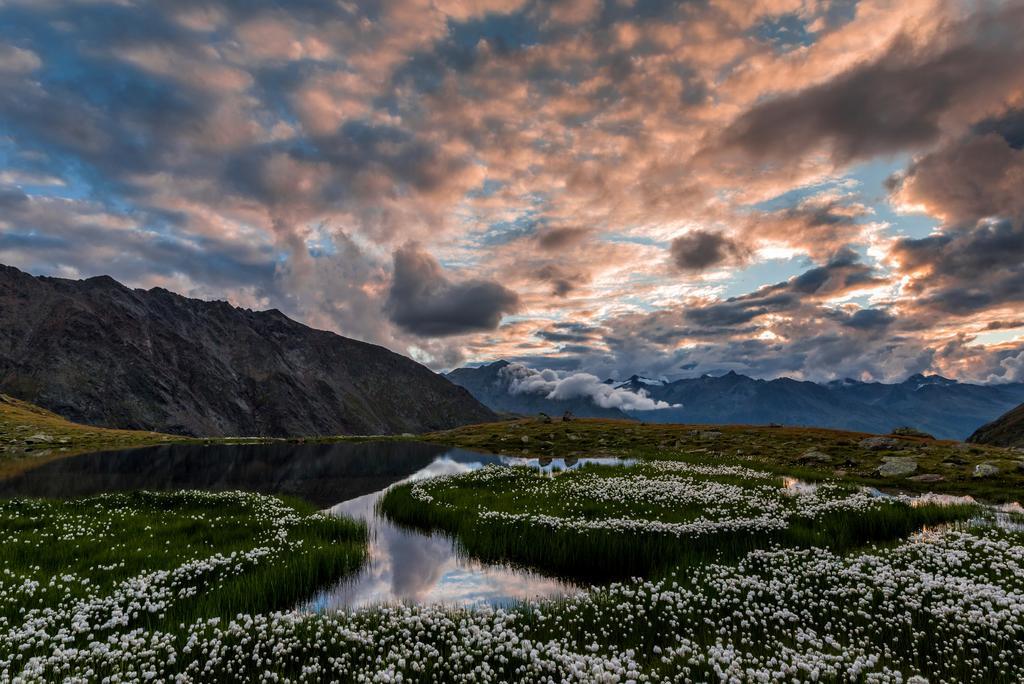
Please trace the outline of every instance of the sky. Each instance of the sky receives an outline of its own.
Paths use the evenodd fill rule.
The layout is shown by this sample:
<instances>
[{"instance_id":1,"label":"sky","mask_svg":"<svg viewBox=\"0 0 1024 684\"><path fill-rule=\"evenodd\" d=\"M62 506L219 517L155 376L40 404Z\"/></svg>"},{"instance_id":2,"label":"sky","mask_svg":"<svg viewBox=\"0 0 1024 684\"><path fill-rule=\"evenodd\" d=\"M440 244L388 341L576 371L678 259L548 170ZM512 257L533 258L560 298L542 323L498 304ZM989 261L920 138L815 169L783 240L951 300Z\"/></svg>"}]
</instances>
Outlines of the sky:
<instances>
[{"instance_id":1,"label":"sky","mask_svg":"<svg viewBox=\"0 0 1024 684\"><path fill-rule=\"evenodd\" d=\"M254 309L276 308L309 325L385 346L440 370L502 358L553 371L676 379L732 370L752 376L897 381L921 371L978 383L1024 380L1024 1L938 0L567 0L561 3L526 0L175 0L0 0L0 262L39 275L81 278L107 274L133 287L156 287Z\"/></svg>"}]
</instances>

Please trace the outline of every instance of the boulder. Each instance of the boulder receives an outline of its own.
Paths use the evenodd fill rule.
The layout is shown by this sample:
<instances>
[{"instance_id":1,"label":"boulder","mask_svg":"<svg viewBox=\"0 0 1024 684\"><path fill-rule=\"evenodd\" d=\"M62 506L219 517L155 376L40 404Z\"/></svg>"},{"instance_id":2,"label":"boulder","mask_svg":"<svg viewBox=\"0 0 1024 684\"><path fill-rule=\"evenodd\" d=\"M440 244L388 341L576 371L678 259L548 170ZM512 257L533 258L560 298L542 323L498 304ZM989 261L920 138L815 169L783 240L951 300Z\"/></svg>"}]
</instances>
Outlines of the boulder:
<instances>
[{"instance_id":1,"label":"boulder","mask_svg":"<svg viewBox=\"0 0 1024 684\"><path fill-rule=\"evenodd\" d=\"M994 464L985 462L987 463L981 463L975 466L972 476L978 478L990 477L999 474L1000 470L999 467Z\"/></svg>"},{"instance_id":2,"label":"boulder","mask_svg":"<svg viewBox=\"0 0 1024 684\"><path fill-rule=\"evenodd\" d=\"M827 463L832 461L832 457L825 453L814 449L811 449L800 456L800 461L809 461Z\"/></svg>"},{"instance_id":3,"label":"boulder","mask_svg":"<svg viewBox=\"0 0 1024 684\"><path fill-rule=\"evenodd\" d=\"M862 439L859 443L859 447L863 449L874 451L885 450L900 450L906 447L905 443L892 437L886 437L878 436Z\"/></svg>"},{"instance_id":4,"label":"boulder","mask_svg":"<svg viewBox=\"0 0 1024 684\"><path fill-rule=\"evenodd\" d=\"M931 439L935 439L933 435L909 426L900 426L893 429L890 434L896 436L907 436Z\"/></svg>"},{"instance_id":5,"label":"boulder","mask_svg":"<svg viewBox=\"0 0 1024 684\"><path fill-rule=\"evenodd\" d=\"M913 458L907 457L891 457L885 459L875 472L884 477L901 477L909 475L917 470L917 463Z\"/></svg>"},{"instance_id":6,"label":"boulder","mask_svg":"<svg viewBox=\"0 0 1024 684\"><path fill-rule=\"evenodd\" d=\"M926 473L918 475L907 478L912 481L926 483L943 481L945 479L942 475L935 473Z\"/></svg>"}]
</instances>

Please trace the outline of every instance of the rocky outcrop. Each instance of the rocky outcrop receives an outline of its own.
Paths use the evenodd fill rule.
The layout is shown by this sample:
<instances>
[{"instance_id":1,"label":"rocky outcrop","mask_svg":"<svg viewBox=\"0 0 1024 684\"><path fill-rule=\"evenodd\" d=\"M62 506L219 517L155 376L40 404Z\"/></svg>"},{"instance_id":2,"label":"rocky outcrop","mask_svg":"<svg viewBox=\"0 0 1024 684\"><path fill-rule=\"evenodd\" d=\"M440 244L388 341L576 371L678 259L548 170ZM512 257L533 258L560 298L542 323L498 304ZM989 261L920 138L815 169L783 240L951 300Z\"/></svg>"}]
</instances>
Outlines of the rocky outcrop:
<instances>
[{"instance_id":1,"label":"rocky outcrop","mask_svg":"<svg viewBox=\"0 0 1024 684\"><path fill-rule=\"evenodd\" d=\"M968 442L1007 447L1024 447L1024 403L1001 416L994 421L986 424L977 430L969 437Z\"/></svg>"},{"instance_id":2,"label":"rocky outcrop","mask_svg":"<svg viewBox=\"0 0 1024 684\"><path fill-rule=\"evenodd\" d=\"M206 436L241 435L292 436L418 432L495 419L495 414L461 388L410 359L380 347L304 326L276 310L256 312L223 302L190 299L162 289L132 290L105 276L79 281L34 276L0 265L0 391L36 403L71 420L94 425Z\"/></svg>"}]
</instances>

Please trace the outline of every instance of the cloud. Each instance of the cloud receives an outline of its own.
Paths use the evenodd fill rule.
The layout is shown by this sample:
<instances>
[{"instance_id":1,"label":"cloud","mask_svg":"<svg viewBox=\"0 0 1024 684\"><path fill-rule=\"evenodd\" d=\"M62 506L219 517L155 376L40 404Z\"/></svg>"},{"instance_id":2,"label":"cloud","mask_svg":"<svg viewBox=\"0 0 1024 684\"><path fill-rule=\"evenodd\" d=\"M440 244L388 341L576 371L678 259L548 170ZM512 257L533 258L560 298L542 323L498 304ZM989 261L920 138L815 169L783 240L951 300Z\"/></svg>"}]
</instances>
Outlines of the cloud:
<instances>
[{"instance_id":1,"label":"cloud","mask_svg":"<svg viewBox=\"0 0 1024 684\"><path fill-rule=\"evenodd\" d=\"M407 332L422 336L444 336L496 329L504 314L516 312L520 299L514 292L493 281L482 279L471 279L454 282L446 276L437 260L415 243L408 243L394 252L393 279L385 308L391 321Z\"/></svg>"},{"instance_id":2,"label":"cloud","mask_svg":"<svg viewBox=\"0 0 1024 684\"><path fill-rule=\"evenodd\" d=\"M987 380L990 383L1001 383L1024 382L1024 351L1013 355L1006 356L998 362L1002 372L990 374Z\"/></svg>"},{"instance_id":3,"label":"cloud","mask_svg":"<svg viewBox=\"0 0 1024 684\"><path fill-rule=\"evenodd\" d=\"M30 50L0 43L0 73L17 74L28 73L34 71L40 67L42 63L37 54Z\"/></svg>"},{"instance_id":4,"label":"cloud","mask_svg":"<svg viewBox=\"0 0 1024 684\"><path fill-rule=\"evenodd\" d=\"M538 246L545 250L552 251L581 242L586 238L590 231L587 228L572 226L547 228L537 233L536 238Z\"/></svg>"},{"instance_id":5,"label":"cloud","mask_svg":"<svg viewBox=\"0 0 1024 684\"><path fill-rule=\"evenodd\" d=\"M906 292L914 297L918 305L956 315L975 314L994 307L1024 301L1024 221L990 220L985 219L968 228L952 232L937 233L920 239L907 238L895 241L889 254L899 270L907 274Z\"/></svg>"},{"instance_id":6,"label":"cloud","mask_svg":"<svg viewBox=\"0 0 1024 684\"><path fill-rule=\"evenodd\" d=\"M717 265L743 263L749 256L749 251L737 242L719 233L702 230L695 230L673 239L670 248L673 263L680 269L686 271L702 271Z\"/></svg>"},{"instance_id":7,"label":"cloud","mask_svg":"<svg viewBox=\"0 0 1024 684\"><path fill-rule=\"evenodd\" d=\"M509 393L514 394L536 394L552 400L565 400L583 398L589 398L594 404L603 408L615 408L625 411L641 411L670 408L668 403L650 398L645 391L633 392L624 388L616 388L601 381L598 377L588 373L566 373L547 369L538 371L521 364L512 363L501 369L500 373L509 380Z\"/></svg>"},{"instance_id":8,"label":"cloud","mask_svg":"<svg viewBox=\"0 0 1024 684\"><path fill-rule=\"evenodd\" d=\"M768 99L747 110L723 131L720 142L728 150L737 150L754 161L787 163L823 150L837 164L920 147L938 140L950 120L976 114L978 106L989 107L1024 83L1024 74L1019 67L1024 54L1024 46L1001 27L1024 20L1024 8L1010 4L988 12L982 11L950 26L941 40L931 40L922 45L906 34L898 36L878 58L858 65L832 79L797 92Z\"/></svg>"},{"instance_id":9,"label":"cloud","mask_svg":"<svg viewBox=\"0 0 1024 684\"><path fill-rule=\"evenodd\" d=\"M891 181L896 202L907 207L922 209L939 218L950 227L972 224L981 219L995 216L1016 217L1024 215L1024 193L1019 192L1024 182L1024 149L1015 146L1005 137L993 131L976 135L969 135L952 141L916 159L904 173Z\"/></svg>"},{"instance_id":10,"label":"cloud","mask_svg":"<svg viewBox=\"0 0 1024 684\"><path fill-rule=\"evenodd\" d=\"M438 368L498 356L595 376L664 375L729 368L755 373L889 377L920 368L984 380L1013 343L967 342L992 323L1019 319L1022 150L1023 45L1008 28L1021 25L1020 3L862 0L856 3L730 2L576 2L553 5L519 0L355 0L343 3L211 0L200 3L0 3L0 25L15 27L16 40L0 47L0 260L36 273L113 276L133 286L159 286L254 307L277 307L307 323L389 346ZM885 194L876 179L897 170Z\"/></svg>"}]
</instances>

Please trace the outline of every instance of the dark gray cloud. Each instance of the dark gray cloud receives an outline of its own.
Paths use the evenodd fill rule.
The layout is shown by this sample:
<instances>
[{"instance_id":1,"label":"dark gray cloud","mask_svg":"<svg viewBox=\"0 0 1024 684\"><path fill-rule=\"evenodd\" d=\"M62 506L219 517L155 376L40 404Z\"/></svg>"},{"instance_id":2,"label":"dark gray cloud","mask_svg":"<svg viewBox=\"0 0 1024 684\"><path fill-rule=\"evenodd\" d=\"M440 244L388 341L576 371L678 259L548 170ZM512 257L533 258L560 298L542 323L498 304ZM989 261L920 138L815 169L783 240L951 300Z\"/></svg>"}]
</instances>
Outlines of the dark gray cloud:
<instances>
[{"instance_id":1,"label":"dark gray cloud","mask_svg":"<svg viewBox=\"0 0 1024 684\"><path fill-rule=\"evenodd\" d=\"M896 320L894 316L885 310L879 309L861 309L842 320L842 325L851 328L862 330L867 330L882 329L886 328Z\"/></svg>"},{"instance_id":2,"label":"dark gray cloud","mask_svg":"<svg viewBox=\"0 0 1024 684\"><path fill-rule=\"evenodd\" d=\"M680 269L687 271L702 271L711 267L720 265L741 263L749 257L749 251L739 243L720 233L703 230L694 230L673 239L670 248L672 261Z\"/></svg>"},{"instance_id":3,"label":"dark gray cloud","mask_svg":"<svg viewBox=\"0 0 1024 684\"><path fill-rule=\"evenodd\" d=\"M587 228L572 226L546 228L536 233L536 241L538 246L547 251L553 251L582 242L588 235L590 231Z\"/></svg>"},{"instance_id":4,"label":"dark gray cloud","mask_svg":"<svg viewBox=\"0 0 1024 684\"><path fill-rule=\"evenodd\" d=\"M899 240L893 247L892 254L899 262L901 270L921 274L908 285L908 290L916 296L918 305L957 315L974 314L993 307L1024 301L1024 225L1019 221L1003 220L984 220L968 229L932 235L924 238Z\"/></svg>"},{"instance_id":5,"label":"dark gray cloud","mask_svg":"<svg viewBox=\"0 0 1024 684\"><path fill-rule=\"evenodd\" d=\"M997 101L1022 80L1020 66L1024 53L1024 44L1004 27L1024 22L1024 9L1011 3L988 13L980 13L950 29L950 41L929 51L917 47L908 39L900 36L880 58L857 66L838 77L796 93L784 95L759 103L743 114L726 129L720 141L727 149L736 149L757 160L793 162L825 145L837 164L913 148L937 141L942 131L944 116L955 108L967 108L975 101Z\"/></svg>"},{"instance_id":6,"label":"dark gray cloud","mask_svg":"<svg viewBox=\"0 0 1024 684\"><path fill-rule=\"evenodd\" d=\"M438 261L414 243L409 243L394 252L394 266L393 279L386 305L386 310L391 321L407 332L422 336L445 336L496 329L504 314L516 311L520 303L517 294L492 280L474 279L455 282L446 277Z\"/></svg>"},{"instance_id":7,"label":"dark gray cloud","mask_svg":"<svg viewBox=\"0 0 1024 684\"><path fill-rule=\"evenodd\" d=\"M812 268L786 281L763 287L750 294L730 298L724 301L685 309L684 318L693 324L712 329L724 329L746 324L764 315L795 310L812 304L820 298L841 295L851 290L885 283L885 279L877 275L872 267L860 262L858 255L850 250L841 250L824 265Z\"/></svg>"}]
</instances>

